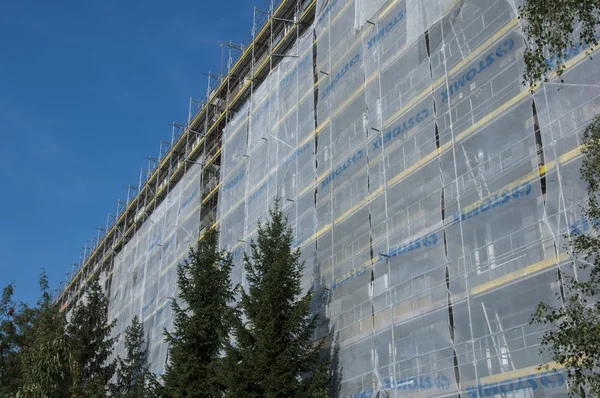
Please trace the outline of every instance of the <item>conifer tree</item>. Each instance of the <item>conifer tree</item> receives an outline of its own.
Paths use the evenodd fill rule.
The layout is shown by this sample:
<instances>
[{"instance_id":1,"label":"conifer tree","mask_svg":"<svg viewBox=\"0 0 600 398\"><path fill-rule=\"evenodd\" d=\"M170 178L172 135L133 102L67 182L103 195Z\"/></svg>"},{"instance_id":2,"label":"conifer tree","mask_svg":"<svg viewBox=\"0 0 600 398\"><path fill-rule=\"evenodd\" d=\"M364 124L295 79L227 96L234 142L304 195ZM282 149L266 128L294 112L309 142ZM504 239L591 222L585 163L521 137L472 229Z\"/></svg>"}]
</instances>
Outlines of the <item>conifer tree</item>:
<instances>
[{"instance_id":1,"label":"conifer tree","mask_svg":"<svg viewBox=\"0 0 600 398\"><path fill-rule=\"evenodd\" d=\"M25 333L26 339L19 354L21 374L23 381L16 397L68 397L71 383L71 371L72 363L69 349L65 337L65 328L66 322L64 314L60 312L58 307L51 302L51 297L48 291L48 280L46 275L43 271L39 280L42 296L38 303L38 307L28 312L27 322L33 327Z\"/></svg>"},{"instance_id":2,"label":"conifer tree","mask_svg":"<svg viewBox=\"0 0 600 398\"><path fill-rule=\"evenodd\" d=\"M104 294L100 285L98 276L94 276L88 284L85 298L74 308L71 318L67 327L67 338L72 357L78 370L77 377L74 381L74 389L81 388L82 393L87 397L105 397L107 392L108 384L114 373L117 361L108 361L117 337L110 337L112 329L117 321L108 322L108 300Z\"/></svg>"},{"instance_id":3,"label":"conifer tree","mask_svg":"<svg viewBox=\"0 0 600 398\"><path fill-rule=\"evenodd\" d=\"M259 222L257 240L251 242L251 256L244 254L244 265L249 288L241 293L240 309L247 320L238 319L234 331L236 343L227 349L226 370L227 396L248 398L259 397L315 397L326 396L330 383L327 360L322 360L323 341L315 343L312 339L317 319L310 315L311 291L302 297L301 279L304 266L299 260L300 252L291 248L295 237L276 199L274 208L270 210L270 220L263 224Z\"/></svg>"},{"instance_id":4,"label":"conifer tree","mask_svg":"<svg viewBox=\"0 0 600 398\"><path fill-rule=\"evenodd\" d=\"M125 333L125 345L126 355L124 359L118 357L116 370L117 380L113 388L113 396L123 398L144 398L152 394L148 390L148 386L151 376L148 367L148 346L144 334L143 326L135 315Z\"/></svg>"},{"instance_id":5,"label":"conifer tree","mask_svg":"<svg viewBox=\"0 0 600 398\"><path fill-rule=\"evenodd\" d=\"M214 229L206 233L196 249L190 248L189 258L179 265L177 270L178 278L179 295L177 299L172 299L172 307L174 315L174 331L164 333L169 347L167 370L163 377L165 395L172 397L222 397L223 387L216 374L217 365L220 355L228 341L233 310L227 305L234 299L230 281L231 257L218 249L218 232Z\"/></svg>"}]
</instances>

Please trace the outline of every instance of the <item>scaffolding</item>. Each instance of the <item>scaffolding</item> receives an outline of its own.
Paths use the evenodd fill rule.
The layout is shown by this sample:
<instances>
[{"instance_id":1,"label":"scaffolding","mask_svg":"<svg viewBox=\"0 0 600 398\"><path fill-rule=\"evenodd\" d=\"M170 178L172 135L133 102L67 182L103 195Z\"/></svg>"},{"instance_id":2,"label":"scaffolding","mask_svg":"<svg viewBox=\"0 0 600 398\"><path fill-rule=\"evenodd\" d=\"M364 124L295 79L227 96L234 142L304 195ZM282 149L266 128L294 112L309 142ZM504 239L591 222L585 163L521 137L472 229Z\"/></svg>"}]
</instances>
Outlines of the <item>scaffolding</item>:
<instances>
[{"instance_id":1,"label":"scaffolding","mask_svg":"<svg viewBox=\"0 0 600 398\"><path fill-rule=\"evenodd\" d=\"M298 38L298 30L304 31L314 17L315 1L275 0L269 3L268 12L255 11L253 28L240 45L229 43L222 46L228 48L227 59L222 61L223 69L217 74L207 73L207 89L200 100L190 98L188 114L185 123L172 123L171 141L161 141L158 158L148 157L148 168L141 168L138 186L127 186L127 201L118 205L116 216L110 213L105 226L97 228L98 235L84 246L79 262L69 277L69 281L57 299L63 310L68 310L82 295L85 285L93 275L105 270L110 275L116 256L132 238L178 182L194 164L200 164L202 168L201 176L202 198L201 217L202 221L201 232L211 227L216 219L216 208L220 171L221 135L224 127L248 98L252 87L261 83L270 71L282 58L281 54ZM289 29L293 25L298 29Z\"/></svg>"},{"instance_id":2,"label":"scaffolding","mask_svg":"<svg viewBox=\"0 0 600 398\"><path fill-rule=\"evenodd\" d=\"M600 108L600 69L580 46L569 51L566 74L537 87L533 95L522 83L524 42L516 12L519 1L499 0L282 0L254 13L253 30L242 44L222 43L222 71L207 74L207 92L201 101L191 99L187 120L182 124L172 123L171 141L162 141L158 159L150 158L137 187L128 187L127 201L117 203L117 213L86 247L77 271L58 300L66 311L82 296L86 281L95 273L102 273L110 300L110 312L121 335L133 316L138 314L150 335L152 372L163 373L167 353L161 330L173 327L168 298L177 294L175 267L206 231L219 226L221 247L233 253L232 283L246 285L242 259L275 197L279 196L306 264L302 287L315 290L321 317L315 338L335 335L342 377L341 397L374 397L386 391L391 396L458 396L546 397L566 395L566 379L560 368L544 371L538 367L549 359L539 353L539 339L545 328L528 323L539 301L560 305L560 281L557 270L578 276L566 251L565 233L574 227L587 233L591 228L579 211L587 190L579 177L581 133ZM115 355L124 349L120 340Z\"/></svg>"},{"instance_id":3,"label":"scaffolding","mask_svg":"<svg viewBox=\"0 0 600 398\"><path fill-rule=\"evenodd\" d=\"M171 327L172 323L168 299L176 294L175 267L186 255L190 246L207 230L216 226L221 170L222 134L225 127L241 109L252 93L278 64L289 56L288 50L308 28L314 17L315 1L287 1L277 0L270 2L265 12L255 8L253 28L241 44L223 43L222 69L216 74L207 72L207 90L200 100L190 98L187 119L182 123L171 123L170 141L160 141L159 157L147 157L147 168L141 169L138 186L127 186L127 201L118 201L115 215L109 215L105 226L98 227L96 236L86 243L79 261L66 276L63 289L56 300L61 309L68 312L76 302L84 297L86 285L94 275L100 275L104 288L110 299L110 316L118 320L116 333L122 332L135 314L143 320L144 327L150 334L152 370L160 374L164 369L166 348L162 343L162 329ZM115 356L122 348L123 341L119 341Z\"/></svg>"}]
</instances>

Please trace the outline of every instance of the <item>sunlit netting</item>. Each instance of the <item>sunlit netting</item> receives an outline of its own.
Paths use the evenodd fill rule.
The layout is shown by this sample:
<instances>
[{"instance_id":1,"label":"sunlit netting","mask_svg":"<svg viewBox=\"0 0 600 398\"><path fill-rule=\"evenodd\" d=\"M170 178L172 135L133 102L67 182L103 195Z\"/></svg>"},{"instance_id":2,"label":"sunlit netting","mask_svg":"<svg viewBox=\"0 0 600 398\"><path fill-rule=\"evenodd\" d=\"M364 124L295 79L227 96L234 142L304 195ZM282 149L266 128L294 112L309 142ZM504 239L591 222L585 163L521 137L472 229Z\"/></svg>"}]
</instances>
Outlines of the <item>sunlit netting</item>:
<instances>
[{"instance_id":1,"label":"sunlit netting","mask_svg":"<svg viewBox=\"0 0 600 398\"><path fill-rule=\"evenodd\" d=\"M537 368L547 359L538 352L543 326L528 324L539 301L557 304L558 268L573 275L566 254L565 232L573 226L587 230L579 206L585 198L585 186L579 178L581 133L600 108L600 67L579 48L571 50L562 85L556 78L536 90L534 96L522 83L524 42L516 12L517 0L318 0L314 25L294 44L229 122L223 133L217 219L221 247L233 252L232 282L246 284L241 255L256 236L258 218L264 220L275 197L279 196L306 264L302 287L316 291L314 308L321 313L316 338L334 335L338 347L342 397L372 397L387 390L391 397L468 396L537 397L564 396L567 384L563 373ZM175 265L185 257L189 246L199 238L200 168L191 168L115 260L110 310L122 335L133 315L139 315L150 336L152 371L163 373L167 350L162 340L163 329L173 327L169 298L177 293ZM123 351L122 337L117 352Z\"/></svg>"}]
</instances>

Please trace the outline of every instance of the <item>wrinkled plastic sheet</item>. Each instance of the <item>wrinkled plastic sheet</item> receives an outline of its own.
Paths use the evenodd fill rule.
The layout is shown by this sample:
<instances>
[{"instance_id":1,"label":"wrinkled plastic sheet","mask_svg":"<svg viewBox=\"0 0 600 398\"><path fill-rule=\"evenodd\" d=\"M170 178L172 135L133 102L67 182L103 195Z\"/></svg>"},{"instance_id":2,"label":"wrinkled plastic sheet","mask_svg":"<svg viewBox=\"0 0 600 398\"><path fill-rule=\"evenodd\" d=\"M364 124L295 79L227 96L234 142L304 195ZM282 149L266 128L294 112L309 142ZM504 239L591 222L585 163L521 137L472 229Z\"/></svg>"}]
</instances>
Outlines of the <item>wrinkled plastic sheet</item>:
<instances>
[{"instance_id":1,"label":"wrinkled plastic sheet","mask_svg":"<svg viewBox=\"0 0 600 398\"><path fill-rule=\"evenodd\" d=\"M112 356L125 354L124 340L125 332L134 316L138 316L144 327L149 347L150 370L159 375L164 372L167 351L163 334L164 329L171 330L173 323L170 302L170 297L177 295L176 272L176 265L187 257L189 247L197 241L199 232L200 202L200 166L194 164L187 171L179 183L171 189L167 196L145 222L140 229L116 257L114 265L111 286L109 313L110 318L116 319L117 323L113 333L120 336Z\"/></svg>"},{"instance_id":2,"label":"wrinkled plastic sheet","mask_svg":"<svg viewBox=\"0 0 600 398\"><path fill-rule=\"evenodd\" d=\"M489 396L501 392L528 391L547 396L565 393L563 374L539 374L534 367L545 360L537 350L542 328L527 324L539 300L555 303L557 258L554 251L556 234L546 215L546 196L542 187L532 99L520 82L523 71L523 42L515 16L514 4L504 1L362 1L325 3L316 24L319 93L317 105L318 142L317 149L317 255L321 282L329 286L326 309L327 327L338 336L340 361L343 369L342 396L372 396L384 390L395 396L437 396L461 393L471 396Z\"/></svg>"},{"instance_id":3,"label":"wrinkled plastic sheet","mask_svg":"<svg viewBox=\"0 0 600 398\"><path fill-rule=\"evenodd\" d=\"M566 254L568 230L590 232L590 222L583 217L579 207L585 200L585 186L579 177L581 134L600 107L597 60L585 60L583 48L571 50L563 84L553 79L531 95L521 83L524 45L515 11L520 1L492 0L318 1L316 22L260 86L254 87L250 99L229 121L224 131L218 209L221 247L233 252L232 282L247 287L242 259L276 195L289 219L305 266L302 287L317 292L311 308L320 315L315 337L334 337L343 397L373 397L380 391L399 396L564 396L565 380L563 373L539 371L538 365L549 359L539 353L539 339L545 328L528 324L538 302L556 303L557 268L577 277L586 276L571 267ZM136 313L150 332L152 370L161 373L167 350L158 331L173 326L167 298L176 293L176 263L186 258L188 246L197 239L200 196L194 194L200 171L192 168L115 259L112 280L110 314L118 319L117 332L122 333ZM316 42L316 57L313 61L313 38ZM124 352L121 338L116 352Z\"/></svg>"}]
</instances>

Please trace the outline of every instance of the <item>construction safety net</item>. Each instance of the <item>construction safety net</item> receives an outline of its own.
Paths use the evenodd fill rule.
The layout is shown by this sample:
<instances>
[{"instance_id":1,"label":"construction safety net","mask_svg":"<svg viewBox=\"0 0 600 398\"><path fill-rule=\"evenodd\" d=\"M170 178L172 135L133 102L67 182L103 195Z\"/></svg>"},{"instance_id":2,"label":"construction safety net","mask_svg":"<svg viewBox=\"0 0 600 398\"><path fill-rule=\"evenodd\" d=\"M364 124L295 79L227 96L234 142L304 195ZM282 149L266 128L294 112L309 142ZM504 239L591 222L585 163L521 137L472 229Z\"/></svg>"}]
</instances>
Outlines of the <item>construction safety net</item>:
<instances>
[{"instance_id":1,"label":"construction safety net","mask_svg":"<svg viewBox=\"0 0 600 398\"><path fill-rule=\"evenodd\" d=\"M528 324L539 301L559 306L560 280L557 271L580 277L567 256L568 230L591 230L580 209L587 191L579 176L582 132L600 108L600 70L597 58L587 58L585 45L568 50L567 71L560 79L555 76L532 93L522 82L525 44L517 14L518 0L317 0L315 22L287 53L235 114L231 111L223 134L217 224L220 232L220 246L233 254L232 282L247 287L242 258L256 234L258 220L265 220L276 195L288 217L306 265L302 287L316 291L314 309L321 315L315 338L329 338L335 350L341 397L373 397L386 391L391 396L548 397L566 395L566 377L557 364L539 368L550 359L538 349L544 326ZM199 238L200 169L193 166L115 260L111 292L111 315L117 318L120 336L134 315L139 315L150 334L152 370L161 374L167 354L161 331L173 327L168 298L176 294L175 265L185 257L189 246Z\"/></svg>"},{"instance_id":2,"label":"construction safety net","mask_svg":"<svg viewBox=\"0 0 600 398\"><path fill-rule=\"evenodd\" d=\"M164 330L171 330L173 325L173 316L169 299L177 295L177 277L176 266L187 257L190 246L198 240L200 216L200 165L193 164L178 184L171 189L167 197L150 216L134 236L116 257L114 262L109 300L109 319L116 319L116 328L112 330L114 335L120 335L112 356L125 355L124 339L126 330L134 316L138 317L144 328L149 349L150 370L159 375L163 374L167 356L167 347L164 341Z\"/></svg>"}]
</instances>

